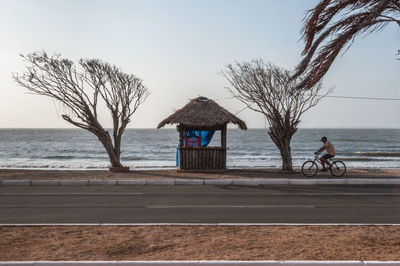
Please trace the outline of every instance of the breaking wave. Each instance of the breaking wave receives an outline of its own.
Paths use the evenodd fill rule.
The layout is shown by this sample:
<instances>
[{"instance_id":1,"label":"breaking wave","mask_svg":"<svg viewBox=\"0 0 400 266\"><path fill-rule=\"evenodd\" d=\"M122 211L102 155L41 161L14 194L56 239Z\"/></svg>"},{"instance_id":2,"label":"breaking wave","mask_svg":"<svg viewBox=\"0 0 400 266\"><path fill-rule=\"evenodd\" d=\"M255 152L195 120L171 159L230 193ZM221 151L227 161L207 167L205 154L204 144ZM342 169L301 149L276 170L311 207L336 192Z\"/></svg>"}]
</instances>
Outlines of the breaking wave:
<instances>
[{"instance_id":1,"label":"breaking wave","mask_svg":"<svg viewBox=\"0 0 400 266\"><path fill-rule=\"evenodd\" d=\"M363 156L370 157L400 157L400 152L356 152L356 154Z\"/></svg>"},{"instance_id":2,"label":"breaking wave","mask_svg":"<svg viewBox=\"0 0 400 266\"><path fill-rule=\"evenodd\" d=\"M0 168L37 169L82 169L86 170L99 169L106 169L109 165L108 156L101 144L88 133L81 130L28 130L20 129L14 130L0 129ZM336 160L343 160L348 167L371 168L400 168L400 134L398 130L359 130L337 129L301 129L293 136L292 147L293 166L299 167L307 160L312 159L314 153L321 145L320 136L327 136L335 146L337 153ZM179 137L175 129L160 130L146 129L128 129L124 136L121 157L121 163L134 169L174 169L176 164L176 149ZM280 153L269 137L264 129L250 129L246 131L240 131L236 129L228 129L228 135L227 168L254 168L281 167ZM219 146L221 141L217 133L209 146Z\"/></svg>"}]
</instances>

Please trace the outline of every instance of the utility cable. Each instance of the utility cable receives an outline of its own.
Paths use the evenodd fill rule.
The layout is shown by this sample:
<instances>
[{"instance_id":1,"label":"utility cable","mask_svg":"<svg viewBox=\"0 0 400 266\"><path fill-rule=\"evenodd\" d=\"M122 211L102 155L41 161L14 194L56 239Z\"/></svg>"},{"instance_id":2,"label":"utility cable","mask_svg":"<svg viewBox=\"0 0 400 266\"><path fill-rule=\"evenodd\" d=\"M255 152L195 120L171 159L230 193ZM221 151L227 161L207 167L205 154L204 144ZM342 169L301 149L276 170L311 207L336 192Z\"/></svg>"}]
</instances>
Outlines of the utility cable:
<instances>
[{"instance_id":1,"label":"utility cable","mask_svg":"<svg viewBox=\"0 0 400 266\"><path fill-rule=\"evenodd\" d=\"M366 100L381 100L396 101L400 101L400 98L392 98L374 97L370 97L352 96L339 96L331 95L327 95L324 97L335 98L353 99Z\"/></svg>"},{"instance_id":2,"label":"utility cable","mask_svg":"<svg viewBox=\"0 0 400 266\"><path fill-rule=\"evenodd\" d=\"M363 100L374 100L393 101L400 101L400 98L394 98L376 97L371 97L353 96L349 96L331 95L319 95L317 96L322 96L332 98L350 99ZM233 115L235 115L235 116L240 113L246 109L250 106L254 104L254 103L247 106L245 107Z\"/></svg>"}]
</instances>

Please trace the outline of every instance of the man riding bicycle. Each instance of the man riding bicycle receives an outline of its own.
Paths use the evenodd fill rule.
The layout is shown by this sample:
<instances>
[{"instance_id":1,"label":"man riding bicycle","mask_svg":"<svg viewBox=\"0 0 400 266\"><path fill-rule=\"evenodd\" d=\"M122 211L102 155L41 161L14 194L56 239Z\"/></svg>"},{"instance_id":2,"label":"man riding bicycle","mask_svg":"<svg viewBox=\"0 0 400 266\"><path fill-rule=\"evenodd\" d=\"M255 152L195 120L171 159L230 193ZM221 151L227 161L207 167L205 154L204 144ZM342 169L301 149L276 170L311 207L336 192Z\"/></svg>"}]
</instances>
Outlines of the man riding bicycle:
<instances>
[{"instance_id":1,"label":"man riding bicycle","mask_svg":"<svg viewBox=\"0 0 400 266\"><path fill-rule=\"evenodd\" d=\"M315 154L319 154L323 151L326 150L327 153L325 154L320 158L323 169L320 171L325 171L329 170L325 167L325 162L330 168L330 165L328 161L328 159L333 158L336 154L335 149L333 145L329 140L328 142L327 136L326 138L325 136L321 138L321 140L324 144L323 145Z\"/></svg>"}]
</instances>

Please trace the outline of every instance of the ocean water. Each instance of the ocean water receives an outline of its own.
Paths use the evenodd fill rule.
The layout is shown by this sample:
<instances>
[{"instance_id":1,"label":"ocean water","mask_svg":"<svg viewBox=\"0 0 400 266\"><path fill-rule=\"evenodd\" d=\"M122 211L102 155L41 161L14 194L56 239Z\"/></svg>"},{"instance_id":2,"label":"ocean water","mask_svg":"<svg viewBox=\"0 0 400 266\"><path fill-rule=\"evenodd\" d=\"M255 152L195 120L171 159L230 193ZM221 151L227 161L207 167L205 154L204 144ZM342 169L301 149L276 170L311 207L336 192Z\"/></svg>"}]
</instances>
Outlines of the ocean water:
<instances>
[{"instance_id":1,"label":"ocean water","mask_svg":"<svg viewBox=\"0 0 400 266\"><path fill-rule=\"evenodd\" d=\"M106 169L109 165L108 157L103 147L94 135L83 130L77 129L0 129L0 168L69 169ZM299 129L292 139L292 149L293 163L295 167L300 167L304 161L313 157L313 153L323 144L319 141L322 136L326 136L335 146L337 153L336 158L344 160L348 167L359 168L400 168L400 129ZM176 150L178 143L178 132L174 129L127 129L123 137L121 163L134 169L174 169L176 162ZM281 161L279 152L268 136L265 129L250 129L246 131L235 129L228 129L228 141L227 164L228 168L254 168L281 167ZM217 131L209 146L218 146L220 142L220 135Z\"/></svg>"}]
</instances>

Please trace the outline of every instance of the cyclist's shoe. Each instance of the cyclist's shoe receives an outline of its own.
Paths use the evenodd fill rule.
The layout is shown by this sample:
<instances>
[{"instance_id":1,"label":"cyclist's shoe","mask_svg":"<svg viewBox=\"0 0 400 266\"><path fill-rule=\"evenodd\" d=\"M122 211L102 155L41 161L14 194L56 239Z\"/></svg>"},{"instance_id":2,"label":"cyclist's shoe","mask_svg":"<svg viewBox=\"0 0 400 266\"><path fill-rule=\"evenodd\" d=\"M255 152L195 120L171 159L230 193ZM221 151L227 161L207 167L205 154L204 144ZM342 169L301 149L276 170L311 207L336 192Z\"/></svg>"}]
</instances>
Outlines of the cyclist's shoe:
<instances>
[{"instance_id":1,"label":"cyclist's shoe","mask_svg":"<svg viewBox=\"0 0 400 266\"><path fill-rule=\"evenodd\" d=\"M319 171L324 172L328 171L328 169L324 168Z\"/></svg>"}]
</instances>

